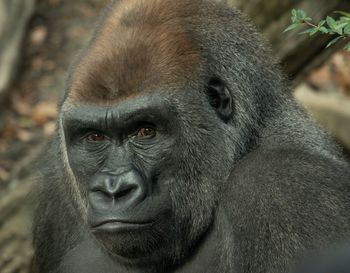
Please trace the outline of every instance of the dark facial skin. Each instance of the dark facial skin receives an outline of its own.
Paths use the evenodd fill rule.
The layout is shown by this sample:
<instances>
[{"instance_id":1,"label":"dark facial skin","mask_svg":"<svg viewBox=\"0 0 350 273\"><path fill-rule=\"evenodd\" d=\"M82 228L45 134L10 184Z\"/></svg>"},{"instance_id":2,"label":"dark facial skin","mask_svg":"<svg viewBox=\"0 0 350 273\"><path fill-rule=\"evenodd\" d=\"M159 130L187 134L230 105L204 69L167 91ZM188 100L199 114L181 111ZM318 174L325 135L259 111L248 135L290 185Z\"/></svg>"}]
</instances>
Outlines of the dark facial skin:
<instances>
[{"instance_id":1,"label":"dark facial skin","mask_svg":"<svg viewBox=\"0 0 350 273\"><path fill-rule=\"evenodd\" d=\"M97 238L111 253L128 258L144 257L152 254L154 249L145 248L143 244L160 245L154 240L165 232L172 232L171 213L172 207L167 184L172 181L160 180L165 175L161 171L166 169L166 164L175 143L176 133L170 123L174 118L167 109L163 107L157 102L143 98L137 103L123 103L114 107L77 107L64 118L68 142L68 156L75 176L79 178L79 184L86 195L88 202L88 223L93 233ZM148 249L146 254L143 250Z\"/></svg>"}]
</instances>

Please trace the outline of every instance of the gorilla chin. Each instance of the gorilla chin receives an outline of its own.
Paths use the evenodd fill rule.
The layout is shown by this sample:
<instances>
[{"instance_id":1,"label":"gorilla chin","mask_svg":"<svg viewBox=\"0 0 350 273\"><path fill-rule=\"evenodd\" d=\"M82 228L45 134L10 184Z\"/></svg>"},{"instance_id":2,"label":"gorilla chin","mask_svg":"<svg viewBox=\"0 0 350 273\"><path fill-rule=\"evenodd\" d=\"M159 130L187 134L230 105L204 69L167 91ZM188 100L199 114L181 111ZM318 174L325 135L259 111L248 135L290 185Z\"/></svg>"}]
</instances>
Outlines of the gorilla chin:
<instances>
[{"instance_id":1,"label":"gorilla chin","mask_svg":"<svg viewBox=\"0 0 350 273\"><path fill-rule=\"evenodd\" d=\"M104 220L89 220L90 229L97 242L113 256L119 260L124 264L143 264L143 260L149 262L153 255L159 260L159 257L167 258L164 255L168 256L171 251L169 248L169 242L164 239L170 232L174 234L174 230L169 230L169 226L175 226L169 224L170 219L169 212L165 211L159 216L153 218L147 217L154 220L125 220L124 216L122 220L115 217Z\"/></svg>"},{"instance_id":2,"label":"gorilla chin","mask_svg":"<svg viewBox=\"0 0 350 273\"><path fill-rule=\"evenodd\" d=\"M97 240L111 255L127 259L140 259L143 257L148 256L155 250L149 247L153 245L159 245L161 242L155 242L155 236L151 236L155 231L154 222L138 224L134 223L113 222L109 222L99 226L91 228L93 234Z\"/></svg>"}]
</instances>

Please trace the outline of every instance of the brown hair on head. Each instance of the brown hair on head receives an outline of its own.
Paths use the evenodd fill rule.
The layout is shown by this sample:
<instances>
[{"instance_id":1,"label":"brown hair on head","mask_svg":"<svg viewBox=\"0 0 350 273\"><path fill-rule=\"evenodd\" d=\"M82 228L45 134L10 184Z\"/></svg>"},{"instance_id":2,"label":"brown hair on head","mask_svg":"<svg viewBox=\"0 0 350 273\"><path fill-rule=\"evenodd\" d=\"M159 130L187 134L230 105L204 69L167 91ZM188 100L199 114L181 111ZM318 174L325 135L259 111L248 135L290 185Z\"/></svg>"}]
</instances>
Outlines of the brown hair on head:
<instances>
[{"instance_id":1,"label":"brown hair on head","mask_svg":"<svg viewBox=\"0 0 350 273\"><path fill-rule=\"evenodd\" d=\"M188 17L192 5L190 0L181 1L177 4L175 0L123 0L114 2L91 43L79 62L72 76L69 87L68 100L74 104L90 104L109 105L129 97L133 97L157 87L179 82L194 74L199 64L199 51L183 19Z\"/></svg>"}]
</instances>

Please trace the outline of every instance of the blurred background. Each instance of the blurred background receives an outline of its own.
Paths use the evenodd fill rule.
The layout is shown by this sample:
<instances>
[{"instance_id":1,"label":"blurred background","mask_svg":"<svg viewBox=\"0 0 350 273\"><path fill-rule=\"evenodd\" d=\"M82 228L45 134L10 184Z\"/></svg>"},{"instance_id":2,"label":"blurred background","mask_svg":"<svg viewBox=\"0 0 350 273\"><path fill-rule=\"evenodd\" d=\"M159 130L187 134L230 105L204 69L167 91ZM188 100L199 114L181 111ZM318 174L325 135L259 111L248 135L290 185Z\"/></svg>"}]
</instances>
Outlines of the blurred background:
<instances>
[{"instance_id":1,"label":"blurred background","mask_svg":"<svg viewBox=\"0 0 350 273\"><path fill-rule=\"evenodd\" d=\"M36 158L45 152L44 147L45 143L54 130L56 115L56 103L62 94L67 70L72 60L85 43L101 9L109 0L0 0L0 273L29 273L32 254L30 231L30 226L34 201L29 197L37 176L34 165ZM324 48L333 37L325 35L310 36L296 34L300 29L293 32L281 33L290 23L290 9L300 8L306 11L316 22L337 10L350 11L350 0L220 0L240 8L248 15L270 43L275 55L280 61L285 72L291 80L292 89L296 98L320 125L325 127L344 149L344 153L350 154L350 53L341 49L343 43L327 49Z\"/></svg>"}]
</instances>

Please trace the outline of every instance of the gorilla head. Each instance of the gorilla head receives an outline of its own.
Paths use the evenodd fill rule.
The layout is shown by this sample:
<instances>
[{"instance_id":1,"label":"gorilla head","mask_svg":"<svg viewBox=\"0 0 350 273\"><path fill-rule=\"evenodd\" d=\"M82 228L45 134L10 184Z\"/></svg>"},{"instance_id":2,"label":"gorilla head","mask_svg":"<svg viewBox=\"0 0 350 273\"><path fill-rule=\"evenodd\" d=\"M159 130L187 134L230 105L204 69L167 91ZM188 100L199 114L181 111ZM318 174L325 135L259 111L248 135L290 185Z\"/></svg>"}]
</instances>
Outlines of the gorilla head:
<instances>
[{"instance_id":1,"label":"gorilla head","mask_svg":"<svg viewBox=\"0 0 350 273\"><path fill-rule=\"evenodd\" d=\"M208 231L213 221L220 190L229 173L229 168L241 147L231 144L243 128L232 128L233 95L226 82L227 78L215 69L215 63L209 63L193 35L199 22L186 19L187 13L194 12L193 2L179 3L171 1L149 1L119 1L114 4L75 67L68 85L67 95L63 103L60 119L61 148L71 175L71 186L76 188L82 207L81 215L86 220L91 231L98 241L112 254L120 257L125 261L154 262L176 260L187 255L204 233Z\"/></svg>"},{"instance_id":2,"label":"gorilla head","mask_svg":"<svg viewBox=\"0 0 350 273\"><path fill-rule=\"evenodd\" d=\"M285 272L287 263L299 250L343 232L348 222L346 205L342 205L348 197L343 185L349 176L339 159L337 150L324 134L309 121L292 100L287 87L268 51L262 46L260 37L238 12L213 1L201 0L121 0L112 2L104 14L92 39L74 65L67 82L65 95L61 104L57 133L51 143L40 201L35 220L35 235L36 259L41 272L147 272L169 272L169 267L178 272ZM192 261L192 269L183 269ZM84 248L86 241L94 246ZM105 259L112 265L105 268ZM63 269L66 265L77 269ZM311 172L316 165L318 172Z\"/></svg>"}]
</instances>

